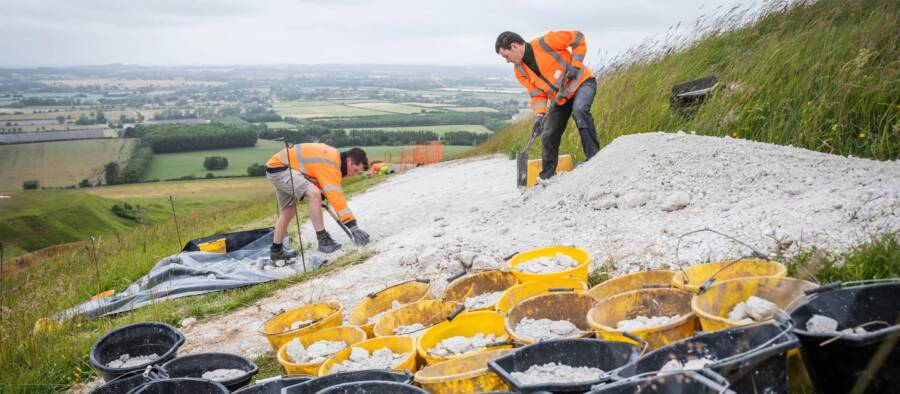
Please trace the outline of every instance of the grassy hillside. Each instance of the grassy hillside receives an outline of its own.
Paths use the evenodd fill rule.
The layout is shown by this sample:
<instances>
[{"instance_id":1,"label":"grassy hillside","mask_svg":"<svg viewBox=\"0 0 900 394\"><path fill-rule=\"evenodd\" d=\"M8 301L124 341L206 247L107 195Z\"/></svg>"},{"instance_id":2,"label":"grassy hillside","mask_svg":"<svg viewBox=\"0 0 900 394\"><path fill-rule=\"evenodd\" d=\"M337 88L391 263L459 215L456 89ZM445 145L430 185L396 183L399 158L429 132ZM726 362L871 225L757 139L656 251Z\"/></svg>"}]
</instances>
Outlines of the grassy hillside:
<instances>
[{"instance_id":1,"label":"grassy hillside","mask_svg":"<svg viewBox=\"0 0 900 394\"><path fill-rule=\"evenodd\" d=\"M879 0L823 0L784 8L770 7L755 23L734 29L733 22L748 15L739 13L726 15L697 32L697 42L659 57L661 47L651 42L630 52L623 61L607 70L598 80L598 92L592 109L602 145L623 134L663 130L690 130L705 135L730 136L780 144L788 144L825 152L881 159L900 158L900 34L900 2ZM721 85L692 118L687 118L669 109L668 98L673 84L714 74ZM531 122L525 121L508 126L472 153L512 152L526 143ZM574 125L571 121L562 146L562 152L572 153L580 161L583 157ZM532 154L539 154L538 143Z\"/></svg>"},{"instance_id":2,"label":"grassy hillside","mask_svg":"<svg viewBox=\"0 0 900 394\"><path fill-rule=\"evenodd\" d=\"M78 184L81 180L101 174L105 164L111 161L125 163L137 143L137 139L103 139L99 140L65 141L6 145L0 145L0 181L0 190L22 190L23 181L33 179L39 180L42 186L66 186Z\"/></svg>"},{"instance_id":3,"label":"grassy hillside","mask_svg":"<svg viewBox=\"0 0 900 394\"><path fill-rule=\"evenodd\" d=\"M234 175L246 175L247 167L255 163L264 164L275 153L284 148L283 143L274 141L259 139L254 147L209 150L174 153L155 154L149 169L144 177L145 180L156 179L173 179L189 175L197 177L202 177L211 172L217 176ZM222 156L227 158L229 162L228 168L222 170L212 171L206 170L203 166L204 159L209 156Z\"/></svg>"}]
</instances>

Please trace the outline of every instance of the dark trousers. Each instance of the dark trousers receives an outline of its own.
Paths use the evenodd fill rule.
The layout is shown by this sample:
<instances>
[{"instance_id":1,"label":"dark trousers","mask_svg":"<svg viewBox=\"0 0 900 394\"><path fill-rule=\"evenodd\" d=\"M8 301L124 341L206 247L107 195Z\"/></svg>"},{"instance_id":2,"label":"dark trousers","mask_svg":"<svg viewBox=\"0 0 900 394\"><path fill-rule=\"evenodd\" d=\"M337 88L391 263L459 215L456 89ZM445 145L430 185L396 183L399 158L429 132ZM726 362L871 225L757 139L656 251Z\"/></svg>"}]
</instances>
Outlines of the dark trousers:
<instances>
[{"instance_id":1,"label":"dark trousers","mask_svg":"<svg viewBox=\"0 0 900 394\"><path fill-rule=\"evenodd\" d=\"M576 126L580 135L582 147L586 159L592 158L600 149L593 118L590 111L596 91L596 81L592 78L583 83L579 88L573 98L561 106L554 106L546 116L543 124L542 145L542 170L539 178L547 179L555 175L557 166L560 142L570 116L574 118Z\"/></svg>"}]
</instances>

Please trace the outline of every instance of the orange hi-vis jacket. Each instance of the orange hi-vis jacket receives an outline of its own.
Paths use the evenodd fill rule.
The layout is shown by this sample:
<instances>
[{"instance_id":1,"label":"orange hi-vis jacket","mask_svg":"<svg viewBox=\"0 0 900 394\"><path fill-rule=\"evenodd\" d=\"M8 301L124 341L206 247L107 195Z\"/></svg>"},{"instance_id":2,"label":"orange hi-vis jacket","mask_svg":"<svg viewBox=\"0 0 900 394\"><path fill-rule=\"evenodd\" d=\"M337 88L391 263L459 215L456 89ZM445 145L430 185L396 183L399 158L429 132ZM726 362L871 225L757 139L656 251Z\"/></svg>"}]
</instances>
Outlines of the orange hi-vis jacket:
<instances>
[{"instance_id":1,"label":"orange hi-vis jacket","mask_svg":"<svg viewBox=\"0 0 900 394\"><path fill-rule=\"evenodd\" d=\"M551 84L548 84L524 63L514 66L515 75L518 80L526 89L531 97L531 106L535 114L546 114L548 100L557 99L557 104L562 105L573 96L584 81L592 77L592 73L583 63L587 49L583 33L576 31L554 31L535 39L530 42L540 74ZM560 81L565 73L567 63L579 69L578 73L567 86L563 86L566 81Z\"/></svg>"},{"instance_id":2,"label":"orange hi-vis jacket","mask_svg":"<svg viewBox=\"0 0 900 394\"><path fill-rule=\"evenodd\" d=\"M325 144L317 143L304 143L292 145L289 150L283 149L271 157L266 166L270 168L284 167L290 159L290 168L301 173L319 188L336 212L342 223L347 223L356 219L349 208L341 187L342 178L340 152L336 149Z\"/></svg>"}]
</instances>

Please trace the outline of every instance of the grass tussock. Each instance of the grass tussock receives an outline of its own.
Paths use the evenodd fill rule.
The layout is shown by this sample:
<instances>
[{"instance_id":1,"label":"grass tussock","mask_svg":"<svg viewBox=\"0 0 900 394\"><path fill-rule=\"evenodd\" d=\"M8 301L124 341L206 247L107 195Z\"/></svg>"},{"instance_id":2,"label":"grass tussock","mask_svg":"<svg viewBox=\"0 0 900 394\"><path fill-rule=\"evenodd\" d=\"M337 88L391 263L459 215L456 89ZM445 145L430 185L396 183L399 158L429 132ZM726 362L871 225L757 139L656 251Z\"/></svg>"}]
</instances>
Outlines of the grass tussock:
<instances>
[{"instance_id":1,"label":"grass tussock","mask_svg":"<svg viewBox=\"0 0 900 394\"><path fill-rule=\"evenodd\" d=\"M886 233L872 238L867 242L841 254L830 254L814 249L794 256L787 264L790 276L814 281L824 284L839 281L844 282L892 278L900 278L900 233Z\"/></svg>"},{"instance_id":2,"label":"grass tussock","mask_svg":"<svg viewBox=\"0 0 900 394\"><path fill-rule=\"evenodd\" d=\"M900 34L900 2L879 0L821 0L817 1L771 1L759 9L736 7L718 17L700 18L690 34L676 34L677 30L664 37L650 40L611 61L610 65L598 71L598 90L592 110L600 139L603 146L621 135L643 132L689 130L703 135L726 136L800 147L824 152L878 159L897 159L900 155ZM715 74L720 85L692 117L686 117L670 109L668 100L673 84ZM525 145L530 131L530 121L522 121L507 126L470 154L500 153L511 154ZM571 154L579 161L584 159L577 133L572 122L563 138L562 152ZM537 146L531 153L539 156Z\"/></svg>"}]
</instances>

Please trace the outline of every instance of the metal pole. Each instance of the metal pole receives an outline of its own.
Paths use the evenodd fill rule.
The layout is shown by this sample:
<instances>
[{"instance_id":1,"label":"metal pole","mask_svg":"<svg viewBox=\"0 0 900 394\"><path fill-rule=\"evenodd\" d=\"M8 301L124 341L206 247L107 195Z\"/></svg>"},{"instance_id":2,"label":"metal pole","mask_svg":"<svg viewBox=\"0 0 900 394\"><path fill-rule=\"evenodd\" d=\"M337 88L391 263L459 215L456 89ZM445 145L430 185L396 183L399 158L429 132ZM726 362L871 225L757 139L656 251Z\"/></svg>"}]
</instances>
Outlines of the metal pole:
<instances>
[{"instance_id":1,"label":"metal pole","mask_svg":"<svg viewBox=\"0 0 900 394\"><path fill-rule=\"evenodd\" d=\"M289 174L290 181L292 189L292 195L294 195L295 203L295 218L297 229L299 246L304 273L307 272L305 261L305 254L302 242L301 231L299 219L299 199L294 194L296 191L294 184L290 159L290 148L288 144L286 133L283 131L285 148L288 160L287 167Z\"/></svg>"},{"instance_id":2,"label":"metal pole","mask_svg":"<svg viewBox=\"0 0 900 394\"><path fill-rule=\"evenodd\" d=\"M179 248L183 247L183 243L181 242L179 224L178 226L177 217L175 210L173 197L170 194L169 198L174 221L176 230L176 234L178 239L179 244Z\"/></svg>"}]
</instances>

